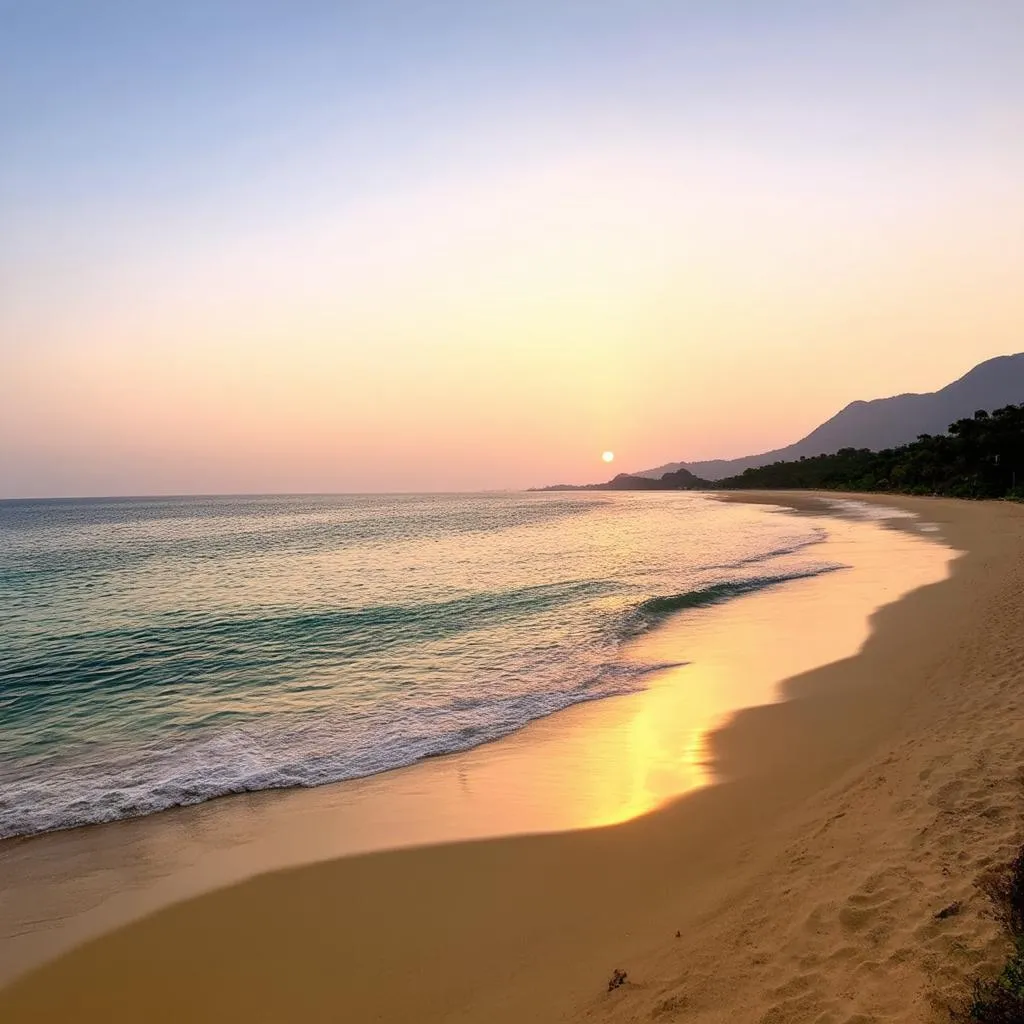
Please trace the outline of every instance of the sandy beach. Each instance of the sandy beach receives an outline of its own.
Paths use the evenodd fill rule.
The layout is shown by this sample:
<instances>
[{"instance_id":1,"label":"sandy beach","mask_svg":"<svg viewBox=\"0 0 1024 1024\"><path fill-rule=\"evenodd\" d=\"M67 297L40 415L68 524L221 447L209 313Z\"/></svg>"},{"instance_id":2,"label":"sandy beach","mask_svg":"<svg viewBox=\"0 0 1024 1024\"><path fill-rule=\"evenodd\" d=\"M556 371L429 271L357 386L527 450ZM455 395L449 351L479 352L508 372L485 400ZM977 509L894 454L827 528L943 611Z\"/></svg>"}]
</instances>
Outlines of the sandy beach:
<instances>
[{"instance_id":1,"label":"sandy beach","mask_svg":"<svg viewBox=\"0 0 1024 1024\"><path fill-rule=\"evenodd\" d=\"M275 871L171 905L83 945L0 990L0 1019L7 1021L587 1021L802 1022L943 1021L973 975L1002 963L1006 942L975 882L987 868L1009 859L1021 839L1024 808L1022 682L1024 655L1024 507L1012 504L886 497L879 502L919 513L960 553L950 576L880 608L858 653L786 680L785 700L744 710L712 734L705 755L720 784L694 791L642 816L600 827L375 852ZM744 495L743 499L813 509L813 496ZM607 990L614 969L627 971L626 984ZM936 913L956 902L959 911L938 919Z\"/></svg>"}]
</instances>

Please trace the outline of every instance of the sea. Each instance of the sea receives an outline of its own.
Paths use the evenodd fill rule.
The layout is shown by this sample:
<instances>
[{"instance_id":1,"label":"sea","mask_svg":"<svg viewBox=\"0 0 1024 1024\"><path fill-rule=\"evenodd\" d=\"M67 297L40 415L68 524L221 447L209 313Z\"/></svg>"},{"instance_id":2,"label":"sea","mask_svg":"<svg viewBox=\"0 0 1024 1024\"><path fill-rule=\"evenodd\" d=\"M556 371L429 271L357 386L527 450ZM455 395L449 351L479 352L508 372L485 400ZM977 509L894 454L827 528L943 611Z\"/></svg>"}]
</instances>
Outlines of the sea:
<instances>
[{"instance_id":1,"label":"sea","mask_svg":"<svg viewBox=\"0 0 1024 1024\"><path fill-rule=\"evenodd\" d=\"M842 568L824 557L822 521L688 493L541 492L496 494L192 497L0 502L0 837L25 835L136 816L233 793L341 782L487 743L574 704L641 690L662 665L625 656L633 640L673 615Z\"/></svg>"}]
</instances>

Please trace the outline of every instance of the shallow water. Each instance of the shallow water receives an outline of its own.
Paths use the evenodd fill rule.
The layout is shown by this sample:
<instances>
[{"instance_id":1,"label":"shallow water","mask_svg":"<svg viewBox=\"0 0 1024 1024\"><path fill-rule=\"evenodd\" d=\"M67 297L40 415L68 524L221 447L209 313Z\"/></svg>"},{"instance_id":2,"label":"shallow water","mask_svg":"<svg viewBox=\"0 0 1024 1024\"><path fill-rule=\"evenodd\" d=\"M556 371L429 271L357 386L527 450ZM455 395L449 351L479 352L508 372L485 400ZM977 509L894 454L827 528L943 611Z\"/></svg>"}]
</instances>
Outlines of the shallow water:
<instances>
[{"instance_id":1,"label":"shallow water","mask_svg":"<svg viewBox=\"0 0 1024 1024\"><path fill-rule=\"evenodd\" d=\"M573 704L642 689L650 672L669 662L621 657L623 645L675 612L696 609L841 567L819 553L826 532L819 523L682 493L130 499L0 503L0 720L0 837L139 815L232 792L319 784L370 775L434 755L472 748Z\"/></svg>"}]
</instances>

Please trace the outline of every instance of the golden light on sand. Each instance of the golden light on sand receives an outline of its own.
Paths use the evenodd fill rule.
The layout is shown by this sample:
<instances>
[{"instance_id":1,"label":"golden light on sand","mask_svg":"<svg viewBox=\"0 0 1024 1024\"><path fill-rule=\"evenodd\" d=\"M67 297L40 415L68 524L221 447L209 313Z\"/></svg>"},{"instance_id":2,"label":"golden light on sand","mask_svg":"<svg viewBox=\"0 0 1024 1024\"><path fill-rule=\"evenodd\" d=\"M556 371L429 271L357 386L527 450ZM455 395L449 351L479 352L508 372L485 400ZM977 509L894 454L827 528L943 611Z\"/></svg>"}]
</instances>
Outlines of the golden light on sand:
<instances>
[{"instance_id":1,"label":"golden light on sand","mask_svg":"<svg viewBox=\"0 0 1024 1024\"><path fill-rule=\"evenodd\" d=\"M614 453L611 451L604 451L601 457L604 462L609 463L613 461L614 457Z\"/></svg>"}]
</instances>

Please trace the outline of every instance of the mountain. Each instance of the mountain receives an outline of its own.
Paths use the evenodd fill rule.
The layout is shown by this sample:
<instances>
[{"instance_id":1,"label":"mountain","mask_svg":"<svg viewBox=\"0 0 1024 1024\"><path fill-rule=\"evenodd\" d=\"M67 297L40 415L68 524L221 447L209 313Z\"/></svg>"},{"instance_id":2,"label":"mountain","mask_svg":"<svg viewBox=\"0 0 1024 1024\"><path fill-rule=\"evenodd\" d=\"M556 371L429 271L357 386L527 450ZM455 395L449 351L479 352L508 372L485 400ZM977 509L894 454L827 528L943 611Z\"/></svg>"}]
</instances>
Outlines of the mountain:
<instances>
[{"instance_id":1,"label":"mountain","mask_svg":"<svg viewBox=\"0 0 1024 1024\"><path fill-rule=\"evenodd\" d=\"M692 490L710 487L709 481L698 478L684 468L673 471L666 473L656 479L644 476L623 473L604 483L581 485L571 485L565 484L548 486L540 489L544 491L587 490L649 491L654 490Z\"/></svg>"},{"instance_id":2,"label":"mountain","mask_svg":"<svg viewBox=\"0 0 1024 1024\"><path fill-rule=\"evenodd\" d=\"M786 489L890 492L981 499L1007 498L1024 501L1024 404L1009 404L992 411L978 410L972 416L952 422L947 432L925 435L908 444L876 451L846 447L837 452L748 469L740 475L718 481L716 486L728 489Z\"/></svg>"},{"instance_id":3,"label":"mountain","mask_svg":"<svg viewBox=\"0 0 1024 1024\"><path fill-rule=\"evenodd\" d=\"M993 358L980 364L962 377L938 391L924 394L903 394L887 398L853 402L802 439L785 448L730 460L715 460L689 463L675 462L635 475L659 480L665 473L685 469L707 480L717 480L738 474L749 468L836 452L844 448L881 450L914 441L919 435L944 433L952 422L970 416L978 409L992 410L1008 405L1024 402L1024 353Z\"/></svg>"}]
</instances>

